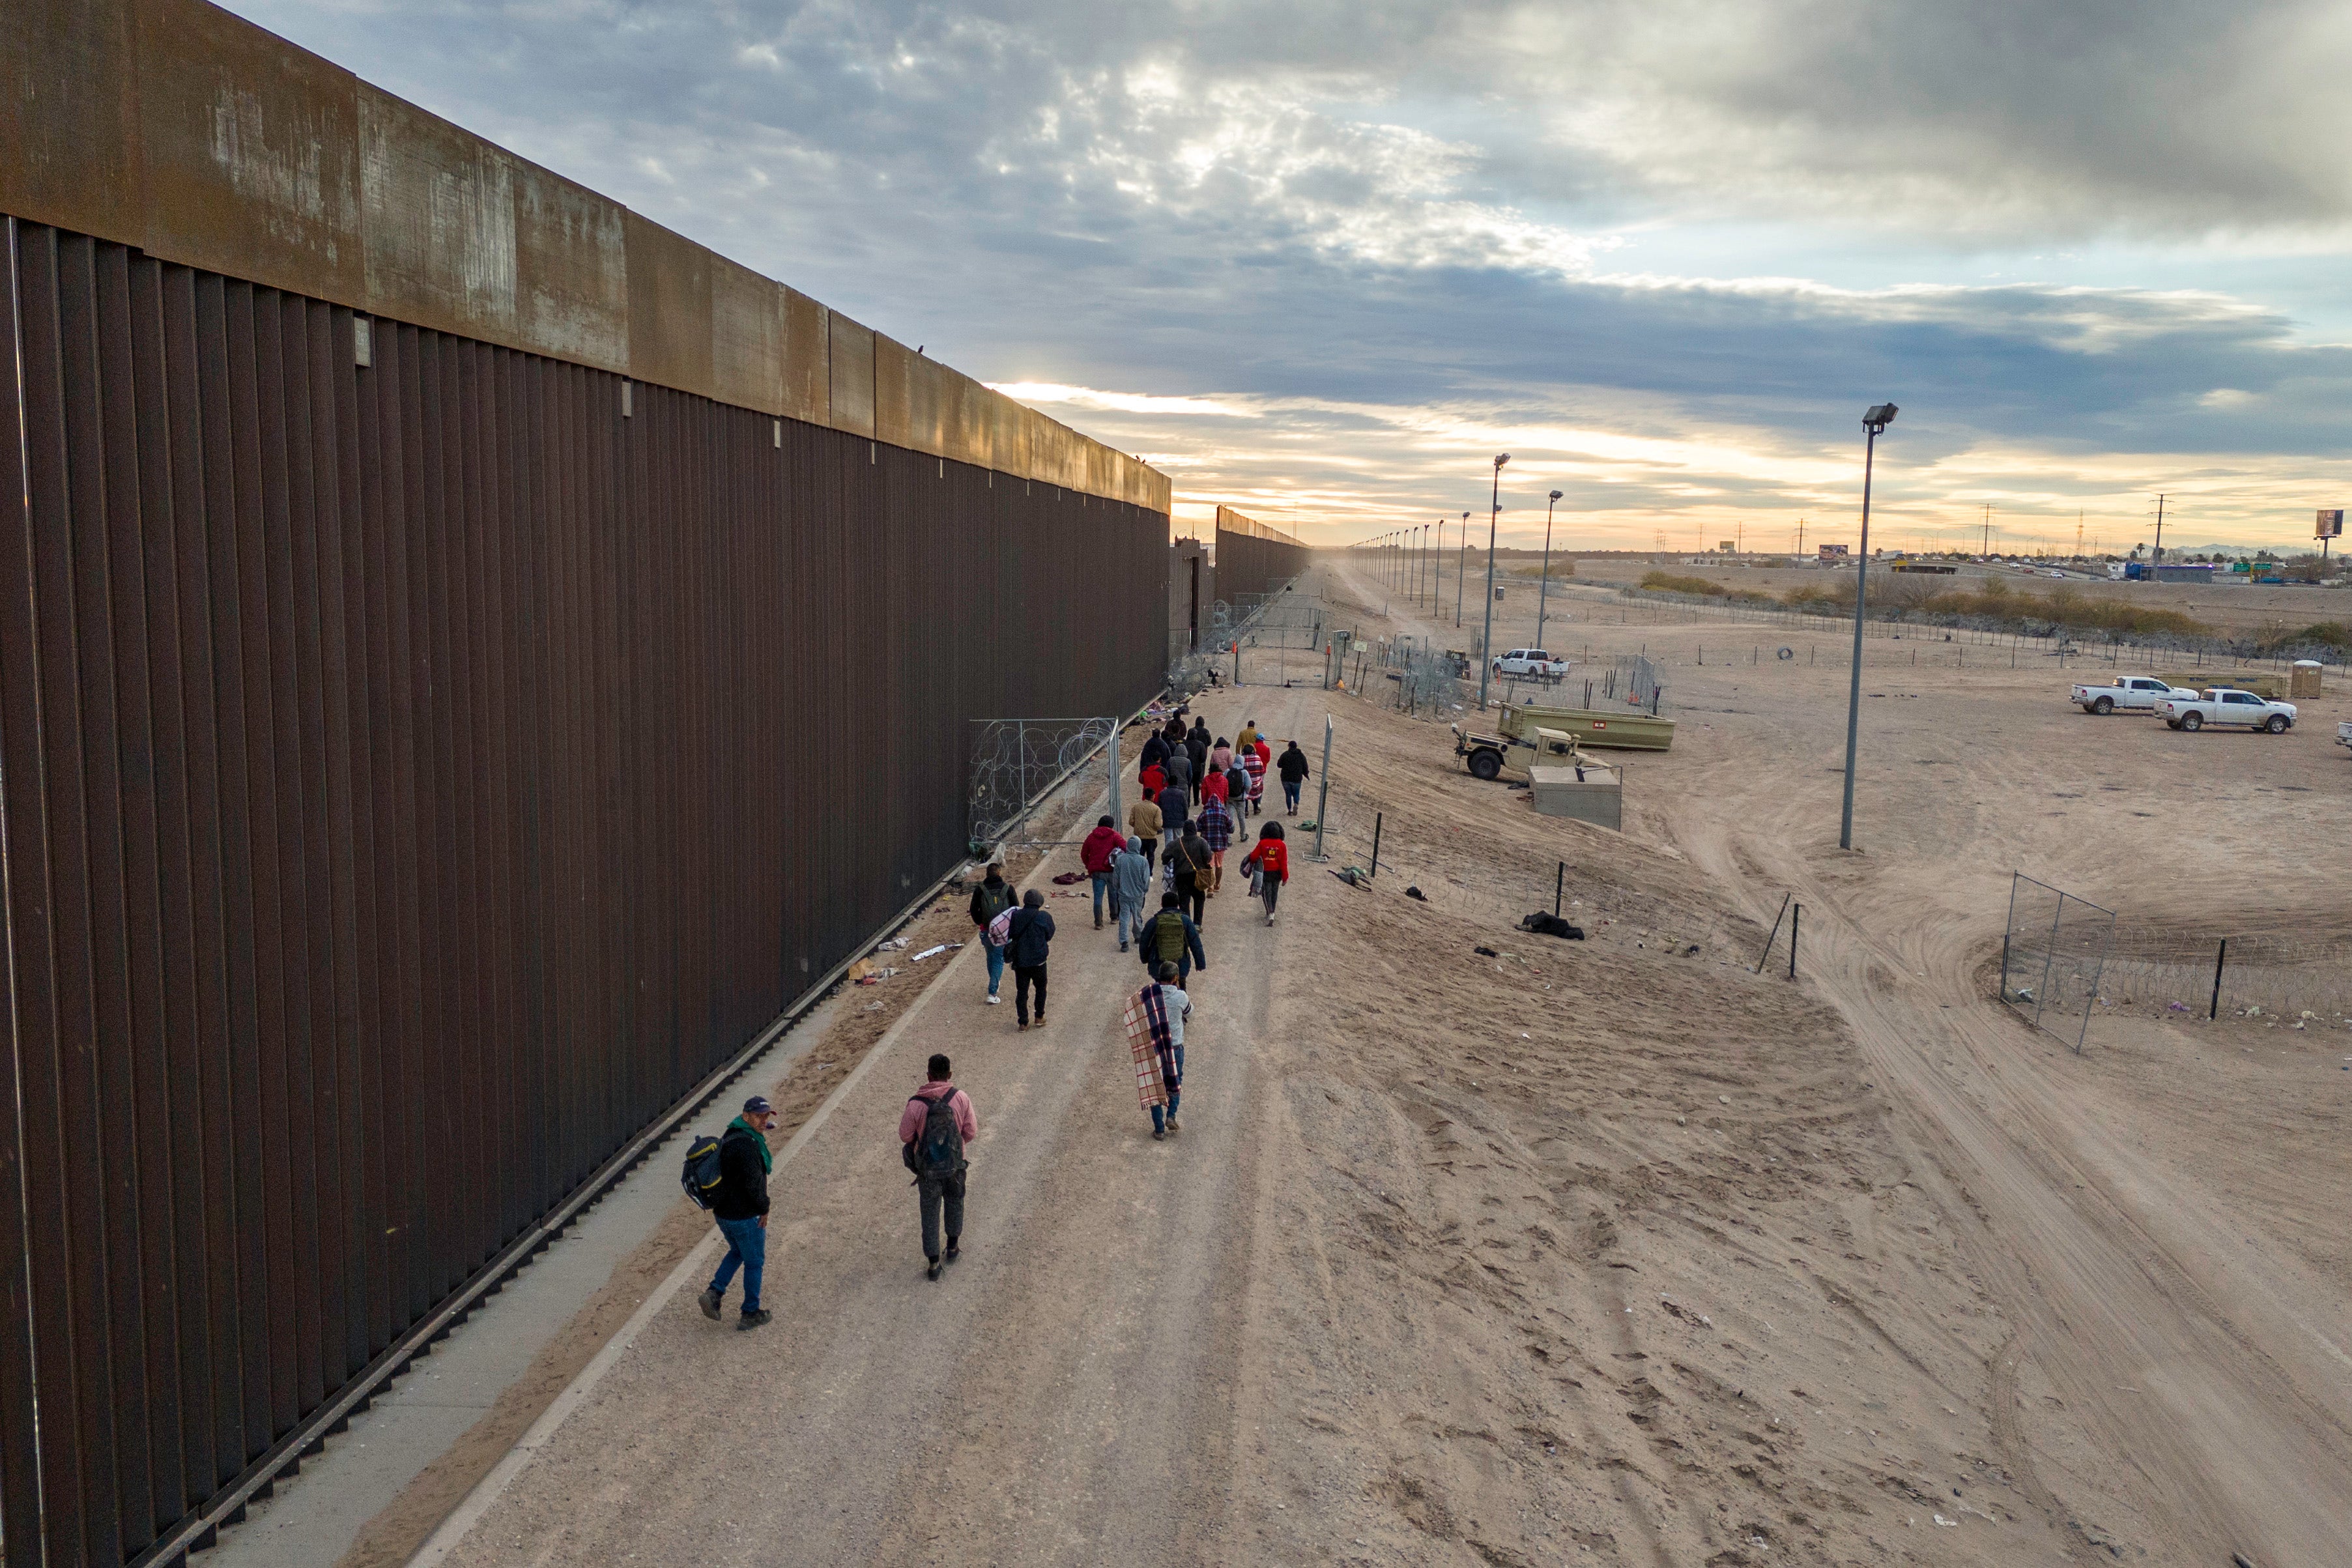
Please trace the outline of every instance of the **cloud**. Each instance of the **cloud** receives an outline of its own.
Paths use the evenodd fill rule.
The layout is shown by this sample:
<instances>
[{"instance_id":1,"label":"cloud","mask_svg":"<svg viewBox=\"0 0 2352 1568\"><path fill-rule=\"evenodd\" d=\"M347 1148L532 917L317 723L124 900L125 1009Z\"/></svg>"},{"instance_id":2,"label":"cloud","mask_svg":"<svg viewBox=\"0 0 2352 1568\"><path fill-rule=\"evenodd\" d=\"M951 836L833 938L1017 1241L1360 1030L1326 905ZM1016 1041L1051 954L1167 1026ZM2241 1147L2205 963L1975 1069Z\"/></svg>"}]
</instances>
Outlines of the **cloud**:
<instances>
[{"instance_id":1,"label":"cloud","mask_svg":"<svg viewBox=\"0 0 2352 1568\"><path fill-rule=\"evenodd\" d=\"M1328 539L1369 524L1483 507L1486 458L1507 446L1515 482L1565 488L1580 526L1645 542L1657 528L1850 511L1854 422L1865 402L1900 402L1884 505L1921 518L1977 505L2137 514L2137 490L2195 475L2214 529L2263 529L2352 449L2352 360L2261 294L2220 279L2250 257L2333 298L2352 227L2352 173L2329 108L2352 57L2352 11L2307 0L2026 5L2021 0L1762 0L1737 8L1672 0L1081 6L1061 0L949 7L923 1L240 0L242 11L409 96L1169 469L1188 508L1223 498ZM2031 277L1986 280L1968 259L1996 243L2033 252ZM2096 279L2068 257L2087 235L2108 246ZM2201 287L2131 287L2141 261ZM1868 257L1823 278L1820 256Z\"/></svg>"}]
</instances>

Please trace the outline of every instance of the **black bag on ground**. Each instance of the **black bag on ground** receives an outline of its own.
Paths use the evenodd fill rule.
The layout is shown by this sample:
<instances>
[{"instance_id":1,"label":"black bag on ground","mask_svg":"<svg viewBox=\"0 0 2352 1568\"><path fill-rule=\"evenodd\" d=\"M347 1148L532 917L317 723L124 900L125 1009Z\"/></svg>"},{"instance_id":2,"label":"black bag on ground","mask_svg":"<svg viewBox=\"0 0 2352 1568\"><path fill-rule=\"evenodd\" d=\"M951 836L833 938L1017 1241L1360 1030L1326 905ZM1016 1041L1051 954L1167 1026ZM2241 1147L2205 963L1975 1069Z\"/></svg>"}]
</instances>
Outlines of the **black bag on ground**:
<instances>
[{"instance_id":1,"label":"black bag on ground","mask_svg":"<svg viewBox=\"0 0 2352 1568\"><path fill-rule=\"evenodd\" d=\"M722 1176L719 1154L720 1139L702 1134L692 1140L684 1158L681 1180L686 1196L698 1207L707 1210L712 1207Z\"/></svg>"},{"instance_id":2,"label":"black bag on ground","mask_svg":"<svg viewBox=\"0 0 2352 1568\"><path fill-rule=\"evenodd\" d=\"M1570 940L1583 940L1586 935L1580 927L1548 912L1537 911L1529 914L1521 923L1523 928L1532 933L1545 935Z\"/></svg>"},{"instance_id":3,"label":"black bag on ground","mask_svg":"<svg viewBox=\"0 0 2352 1568\"><path fill-rule=\"evenodd\" d=\"M903 1158L908 1169L919 1178L944 1179L955 1176L964 1168L962 1134L952 1108L954 1092L933 1100L919 1094L910 1098L927 1105L922 1129L915 1139L903 1145Z\"/></svg>"}]
</instances>

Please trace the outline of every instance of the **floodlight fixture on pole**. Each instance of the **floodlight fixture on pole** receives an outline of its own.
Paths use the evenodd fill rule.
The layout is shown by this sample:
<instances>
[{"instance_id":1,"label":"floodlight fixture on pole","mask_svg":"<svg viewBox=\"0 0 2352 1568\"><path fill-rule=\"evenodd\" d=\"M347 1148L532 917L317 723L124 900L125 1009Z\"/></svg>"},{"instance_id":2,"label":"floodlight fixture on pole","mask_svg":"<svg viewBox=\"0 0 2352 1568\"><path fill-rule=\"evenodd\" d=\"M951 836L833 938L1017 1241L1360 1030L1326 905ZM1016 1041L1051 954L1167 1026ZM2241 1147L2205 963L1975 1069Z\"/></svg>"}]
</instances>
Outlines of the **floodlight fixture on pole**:
<instances>
[{"instance_id":1,"label":"floodlight fixture on pole","mask_svg":"<svg viewBox=\"0 0 2352 1568\"><path fill-rule=\"evenodd\" d=\"M1491 500L1489 548L1486 578L1485 624L1481 641L1480 656L1479 708L1483 712L1486 704L1488 679L1492 670L1491 638L1495 589L1496 542L1499 516L1499 476L1502 469L1510 460L1510 454L1499 454L1493 460L1493 489Z\"/></svg>"},{"instance_id":2,"label":"floodlight fixture on pole","mask_svg":"<svg viewBox=\"0 0 2352 1568\"><path fill-rule=\"evenodd\" d=\"M1549 556L1551 544L1553 512L1557 503L1563 496L1563 492L1556 489L1549 492L1548 499L1546 540L1539 592L1538 616L1535 642L1538 649L1547 649L1543 637L1545 606L1548 593Z\"/></svg>"},{"instance_id":3,"label":"floodlight fixture on pole","mask_svg":"<svg viewBox=\"0 0 2352 1568\"><path fill-rule=\"evenodd\" d=\"M1896 405L1885 403L1870 407L1862 418L1866 431L1865 473L1860 543L1857 551L1857 575L1840 848L1851 850L1863 654L1866 573L1869 557L1868 527L1875 440L1894 420L1898 411Z\"/></svg>"}]
</instances>

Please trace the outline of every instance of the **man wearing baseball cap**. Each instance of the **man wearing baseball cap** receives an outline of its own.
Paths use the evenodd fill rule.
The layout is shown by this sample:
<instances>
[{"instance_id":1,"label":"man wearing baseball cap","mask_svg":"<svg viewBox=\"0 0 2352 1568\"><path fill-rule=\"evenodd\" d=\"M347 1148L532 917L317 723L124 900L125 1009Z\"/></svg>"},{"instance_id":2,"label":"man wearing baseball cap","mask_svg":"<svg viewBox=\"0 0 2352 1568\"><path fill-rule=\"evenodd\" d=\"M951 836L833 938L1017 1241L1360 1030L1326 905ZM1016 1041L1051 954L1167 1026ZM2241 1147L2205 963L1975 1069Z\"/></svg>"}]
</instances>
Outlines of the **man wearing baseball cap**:
<instances>
[{"instance_id":1,"label":"man wearing baseball cap","mask_svg":"<svg viewBox=\"0 0 2352 1568\"><path fill-rule=\"evenodd\" d=\"M773 1160L764 1134L777 1120L772 1106L764 1096L754 1094L745 1102L741 1112L721 1134L719 1155L721 1178L709 1208L730 1248L713 1280L698 1300L704 1316L718 1322L725 1292L740 1268L745 1289L738 1330L748 1331L769 1323L772 1314L759 1305L764 1258L764 1234L770 1205L766 1183Z\"/></svg>"}]
</instances>

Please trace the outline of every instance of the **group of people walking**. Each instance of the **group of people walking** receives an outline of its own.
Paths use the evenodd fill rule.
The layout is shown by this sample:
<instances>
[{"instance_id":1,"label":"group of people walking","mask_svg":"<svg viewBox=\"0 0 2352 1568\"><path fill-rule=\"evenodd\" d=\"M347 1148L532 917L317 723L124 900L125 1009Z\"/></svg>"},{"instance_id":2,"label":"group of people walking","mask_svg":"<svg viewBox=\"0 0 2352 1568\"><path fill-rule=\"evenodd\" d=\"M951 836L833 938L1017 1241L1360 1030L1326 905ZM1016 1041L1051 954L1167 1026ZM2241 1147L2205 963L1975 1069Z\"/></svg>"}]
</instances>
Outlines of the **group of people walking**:
<instances>
[{"instance_id":1,"label":"group of people walking","mask_svg":"<svg viewBox=\"0 0 2352 1568\"><path fill-rule=\"evenodd\" d=\"M1282 783L1286 815L1295 815L1310 767L1294 739L1277 759L1252 719L1233 740L1212 737L1204 722L1172 717L1145 743L1126 833L1106 814L1084 840L1079 857L1091 884L1094 927L1103 929L1108 911L1122 953L1136 950L1147 978L1127 1004L1126 1020L1139 1099L1160 1140L1178 1132L1192 976L1209 967L1202 935L1207 903L1222 890L1226 854L1262 810L1268 771ZM981 1131L971 1097L954 1084L950 1058L933 1054L924 1082L904 1104L898 1129L903 1162L915 1179L927 1275L936 1281L960 1255L968 1165L964 1151ZM729 1249L698 1304L713 1319L739 1272L745 1285L740 1327L760 1327L772 1318L760 1305L771 1158L763 1134L776 1124L773 1108L754 1095L719 1143L711 1208ZM1018 894L993 861L971 893L968 912L980 935L987 967L986 1006L1001 1005L1003 971L1014 974L1017 1027L1045 1024L1049 953L1056 926L1039 889ZM1265 821L1239 865L1271 926L1290 871L1282 824Z\"/></svg>"}]
</instances>

